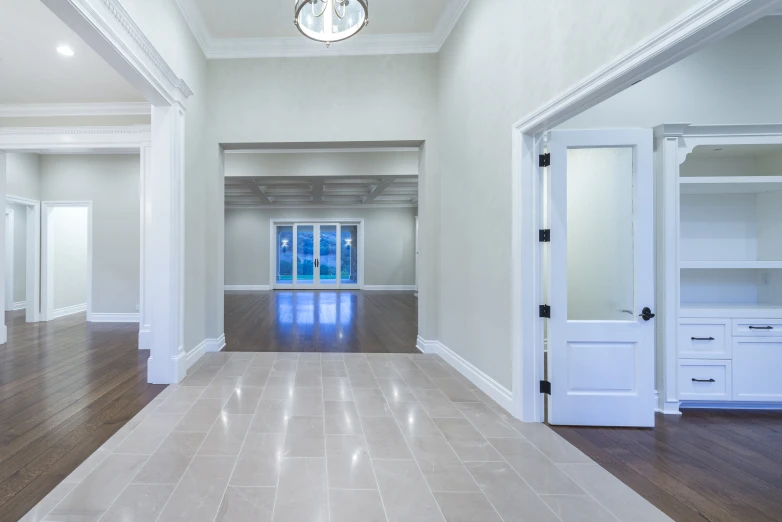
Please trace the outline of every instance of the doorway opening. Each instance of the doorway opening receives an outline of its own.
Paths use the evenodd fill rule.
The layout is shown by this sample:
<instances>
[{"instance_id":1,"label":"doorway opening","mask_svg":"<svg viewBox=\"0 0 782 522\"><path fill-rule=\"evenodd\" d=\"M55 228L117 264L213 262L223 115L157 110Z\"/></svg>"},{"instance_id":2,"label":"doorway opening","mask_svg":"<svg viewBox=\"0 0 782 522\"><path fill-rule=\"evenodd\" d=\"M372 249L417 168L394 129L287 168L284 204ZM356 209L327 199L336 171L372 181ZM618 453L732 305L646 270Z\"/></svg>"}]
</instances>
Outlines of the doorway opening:
<instances>
[{"instance_id":1,"label":"doorway opening","mask_svg":"<svg viewBox=\"0 0 782 522\"><path fill-rule=\"evenodd\" d=\"M92 202L59 202L43 201L42 206L42 304L43 320L50 320L69 315L85 312L89 322L92 308Z\"/></svg>"},{"instance_id":2,"label":"doorway opening","mask_svg":"<svg viewBox=\"0 0 782 522\"><path fill-rule=\"evenodd\" d=\"M273 244L270 249L272 270L271 279L274 283L274 289L350 289L357 290L363 288L363 220L320 223L306 222L271 222Z\"/></svg>"}]
</instances>

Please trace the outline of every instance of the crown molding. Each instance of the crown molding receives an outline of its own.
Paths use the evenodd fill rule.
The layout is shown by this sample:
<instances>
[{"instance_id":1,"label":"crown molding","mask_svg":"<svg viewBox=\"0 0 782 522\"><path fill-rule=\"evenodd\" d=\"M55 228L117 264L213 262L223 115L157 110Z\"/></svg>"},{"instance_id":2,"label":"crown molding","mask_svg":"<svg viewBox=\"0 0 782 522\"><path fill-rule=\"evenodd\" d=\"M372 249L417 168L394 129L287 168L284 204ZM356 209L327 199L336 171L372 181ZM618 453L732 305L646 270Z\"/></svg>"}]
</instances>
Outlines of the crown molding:
<instances>
[{"instance_id":1,"label":"crown molding","mask_svg":"<svg viewBox=\"0 0 782 522\"><path fill-rule=\"evenodd\" d=\"M278 58L329 56L348 56L410 54L430 54L439 52L467 6L470 0L451 0L442 15L434 31L428 33L372 35L364 34L333 45L329 47L306 38L294 37L270 38L215 38L210 34L207 24L193 0L174 0L205 55L209 59Z\"/></svg>"},{"instance_id":2,"label":"crown molding","mask_svg":"<svg viewBox=\"0 0 782 522\"><path fill-rule=\"evenodd\" d=\"M355 210L384 209L415 208L419 206L414 203L388 204L336 204L332 205L324 204L300 204L282 205L278 204L264 205L260 204L242 205L233 205L226 202L225 207L226 210L271 210L294 209L351 209Z\"/></svg>"},{"instance_id":3,"label":"crown molding","mask_svg":"<svg viewBox=\"0 0 782 522\"><path fill-rule=\"evenodd\" d=\"M0 104L0 117L51 117L74 116L114 116L151 115L151 105L147 102L129 102L127 103L72 103L50 104Z\"/></svg>"},{"instance_id":4,"label":"crown molding","mask_svg":"<svg viewBox=\"0 0 782 522\"><path fill-rule=\"evenodd\" d=\"M148 125L134 125L130 126L95 126L91 127L87 126L59 127L30 127L8 128L0 128L0 135L9 136L42 135L100 135L123 134L149 134L152 128Z\"/></svg>"},{"instance_id":5,"label":"crown molding","mask_svg":"<svg viewBox=\"0 0 782 522\"><path fill-rule=\"evenodd\" d=\"M0 128L0 151L16 151L42 153L90 153L96 151L109 151L115 153L129 153L138 152L142 146L148 145L151 141L151 125L132 125L128 126L90 126Z\"/></svg>"}]
</instances>

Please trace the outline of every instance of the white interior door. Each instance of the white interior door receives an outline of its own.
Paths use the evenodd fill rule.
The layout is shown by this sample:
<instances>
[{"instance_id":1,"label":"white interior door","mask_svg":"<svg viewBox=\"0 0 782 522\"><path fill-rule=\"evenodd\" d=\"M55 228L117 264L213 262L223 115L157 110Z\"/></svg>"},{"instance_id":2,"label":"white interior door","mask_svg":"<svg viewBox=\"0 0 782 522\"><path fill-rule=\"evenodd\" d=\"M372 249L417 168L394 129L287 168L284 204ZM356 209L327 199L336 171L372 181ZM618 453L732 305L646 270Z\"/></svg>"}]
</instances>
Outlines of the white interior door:
<instances>
[{"instance_id":1,"label":"white interior door","mask_svg":"<svg viewBox=\"0 0 782 522\"><path fill-rule=\"evenodd\" d=\"M653 136L651 130L624 129L620 130L551 131L548 146L550 157L550 305L548 379L551 384L549 419L550 424L649 427L654 425L654 319L643 313L647 306L651 315L654 308L653 222Z\"/></svg>"}]
</instances>

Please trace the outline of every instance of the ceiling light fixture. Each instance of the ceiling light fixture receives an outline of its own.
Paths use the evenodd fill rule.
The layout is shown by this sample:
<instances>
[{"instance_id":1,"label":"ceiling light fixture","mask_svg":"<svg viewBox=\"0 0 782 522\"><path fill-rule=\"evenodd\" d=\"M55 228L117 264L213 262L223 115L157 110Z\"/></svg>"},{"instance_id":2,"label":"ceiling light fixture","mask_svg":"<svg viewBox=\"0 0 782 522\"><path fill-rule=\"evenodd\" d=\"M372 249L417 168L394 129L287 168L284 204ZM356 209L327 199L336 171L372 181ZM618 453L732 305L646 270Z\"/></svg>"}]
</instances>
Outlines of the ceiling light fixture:
<instances>
[{"instance_id":1,"label":"ceiling light fixture","mask_svg":"<svg viewBox=\"0 0 782 522\"><path fill-rule=\"evenodd\" d=\"M62 55L70 57L70 56L74 56L74 51L69 46L65 45L62 45L57 47L56 51Z\"/></svg>"},{"instance_id":2,"label":"ceiling light fixture","mask_svg":"<svg viewBox=\"0 0 782 522\"><path fill-rule=\"evenodd\" d=\"M294 0L294 25L307 37L316 41L324 42L329 46L331 42L341 41L352 37L368 24L368 6L369 0Z\"/></svg>"}]
</instances>

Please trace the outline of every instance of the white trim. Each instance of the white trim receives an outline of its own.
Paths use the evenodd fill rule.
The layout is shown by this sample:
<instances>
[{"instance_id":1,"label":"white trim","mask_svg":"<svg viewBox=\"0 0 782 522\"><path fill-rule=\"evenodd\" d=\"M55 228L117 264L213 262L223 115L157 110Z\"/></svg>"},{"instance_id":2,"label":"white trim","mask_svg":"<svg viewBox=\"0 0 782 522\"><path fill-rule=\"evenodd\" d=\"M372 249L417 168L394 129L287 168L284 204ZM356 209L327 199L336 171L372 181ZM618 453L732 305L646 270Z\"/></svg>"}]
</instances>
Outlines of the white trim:
<instances>
[{"instance_id":1,"label":"white trim","mask_svg":"<svg viewBox=\"0 0 782 522\"><path fill-rule=\"evenodd\" d=\"M206 352L217 352L221 351L225 348L226 344L225 334L222 334L219 338L215 339L206 339L207 343Z\"/></svg>"},{"instance_id":2,"label":"white trim","mask_svg":"<svg viewBox=\"0 0 782 522\"><path fill-rule=\"evenodd\" d=\"M51 320L87 311L88 306L85 302L84 304L75 305L52 310L49 320Z\"/></svg>"},{"instance_id":3,"label":"white trim","mask_svg":"<svg viewBox=\"0 0 782 522\"><path fill-rule=\"evenodd\" d=\"M72 103L50 104L0 104L0 117L50 117L73 116L112 116L151 115L151 105L147 102L126 102L122 103Z\"/></svg>"},{"instance_id":4,"label":"white trim","mask_svg":"<svg viewBox=\"0 0 782 522\"><path fill-rule=\"evenodd\" d=\"M51 248L51 242L52 238L49 233L51 210L58 207L85 207L87 211L87 232L88 236L87 253L87 301L84 307L87 313L87 320L91 322L92 308L93 246L93 206L92 201L41 201L41 221L42 225L41 238L41 321L48 321L58 317L58 309L53 308L54 291L53 282L53 262ZM74 307L68 307L60 310L66 310Z\"/></svg>"},{"instance_id":5,"label":"white trim","mask_svg":"<svg viewBox=\"0 0 782 522\"><path fill-rule=\"evenodd\" d=\"M16 311L24 309L26 309L26 301L22 301L18 302L14 302L12 306L12 310Z\"/></svg>"},{"instance_id":6,"label":"white trim","mask_svg":"<svg viewBox=\"0 0 782 522\"><path fill-rule=\"evenodd\" d=\"M542 379L543 325L537 314L540 273L540 245L535 231L539 226L538 206L528 204L539 196L534 190L539 178L536 158L541 134L691 54L701 48L776 10L779 4L778 0L704 0L682 15L570 89L521 119L512 128L512 202L511 327L514 403L513 414L525 422L543 422L543 401L535 383Z\"/></svg>"},{"instance_id":7,"label":"white trim","mask_svg":"<svg viewBox=\"0 0 782 522\"><path fill-rule=\"evenodd\" d=\"M364 290L367 291L416 291L416 285L364 285Z\"/></svg>"},{"instance_id":8,"label":"white trim","mask_svg":"<svg viewBox=\"0 0 782 522\"><path fill-rule=\"evenodd\" d=\"M187 374L188 369L194 365L207 351L209 344L209 339L205 339L188 352L180 351L176 356L172 358L176 368L177 380L174 382L180 382ZM153 356L151 355L147 364L152 364Z\"/></svg>"},{"instance_id":9,"label":"white trim","mask_svg":"<svg viewBox=\"0 0 782 522\"><path fill-rule=\"evenodd\" d=\"M280 210L284 209L289 210L326 209L357 209L361 210L374 209L418 208L418 203L396 204L385 204L381 202L374 202L365 204L341 205L314 204L308 205L299 204L283 205L278 204L264 205L266 204L225 205L224 209L231 210L240 210L245 209L256 210L260 209L267 210Z\"/></svg>"},{"instance_id":10,"label":"white trim","mask_svg":"<svg viewBox=\"0 0 782 522\"><path fill-rule=\"evenodd\" d=\"M416 345L419 351L426 354L436 354L438 347L438 341L429 340L425 340L422 336L418 335Z\"/></svg>"},{"instance_id":11,"label":"white trim","mask_svg":"<svg viewBox=\"0 0 782 522\"><path fill-rule=\"evenodd\" d=\"M44 151L52 153L61 153L69 151L83 151L93 149L110 149L114 151L120 151L137 152L142 144L149 144L151 137L151 129L149 125L130 125L132 126L70 127L38 127L16 128L0 128L0 150L7 151Z\"/></svg>"},{"instance_id":12,"label":"white trim","mask_svg":"<svg viewBox=\"0 0 782 522\"><path fill-rule=\"evenodd\" d=\"M339 148L300 148L244 149L229 149L224 151L227 155L244 154L304 154L351 153L409 153L420 152L420 146L412 147L369 147L363 148L359 147Z\"/></svg>"},{"instance_id":13,"label":"white trim","mask_svg":"<svg viewBox=\"0 0 782 522\"><path fill-rule=\"evenodd\" d=\"M139 313L97 313L93 312L90 317L89 322L98 323L139 323Z\"/></svg>"},{"instance_id":14,"label":"white trim","mask_svg":"<svg viewBox=\"0 0 782 522\"><path fill-rule=\"evenodd\" d=\"M427 349L424 353L434 353L440 356L467 379L501 406L509 412L513 412L513 395L511 391L506 388L462 357L448 348L442 343L438 341L424 341L424 345Z\"/></svg>"},{"instance_id":15,"label":"white trim","mask_svg":"<svg viewBox=\"0 0 782 522\"><path fill-rule=\"evenodd\" d=\"M224 288L225 291L267 291L271 290L270 285L225 285Z\"/></svg>"},{"instance_id":16,"label":"white trim","mask_svg":"<svg viewBox=\"0 0 782 522\"><path fill-rule=\"evenodd\" d=\"M329 56L385 55L394 54L422 54L439 52L469 3L469 0L451 0L447 5L433 31L428 33L392 34L363 34L345 41L336 43L329 47L302 37L250 38L216 38L211 35L208 25L198 7L190 0L174 0L207 59L267 58Z\"/></svg>"},{"instance_id":17,"label":"white trim","mask_svg":"<svg viewBox=\"0 0 782 522\"><path fill-rule=\"evenodd\" d=\"M26 254L25 258L26 272L25 305L26 311L26 322L40 322L41 246L41 224L40 201L6 194L6 202L26 206L27 225L25 238L26 244ZM26 306L27 301L31 306Z\"/></svg>"},{"instance_id":18,"label":"white trim","mask_svg":"<svg viewBox=\"0 0 782 522\"><path fill-rule=\"evenodd\" d=\"M782 403L778 402L752 402L730 401L682 401L678 407L682 409L714 409L737 410L782 410ZM682 413L678 411L676 413Z\"/></svg>"},{"instance_id":19,"label":"white trim","mask_svg":"<svg viewBox=\"0 0 782 522\"><path fill-rule=\"evenodd\" d=\"M5 213L6 217L5 228L5 305L4 307L5 311L12 311L14 305L13 298L15 282L14 280L15 248L15 214L13 210L6 207Z\"/></svg>"}]
</instances>

